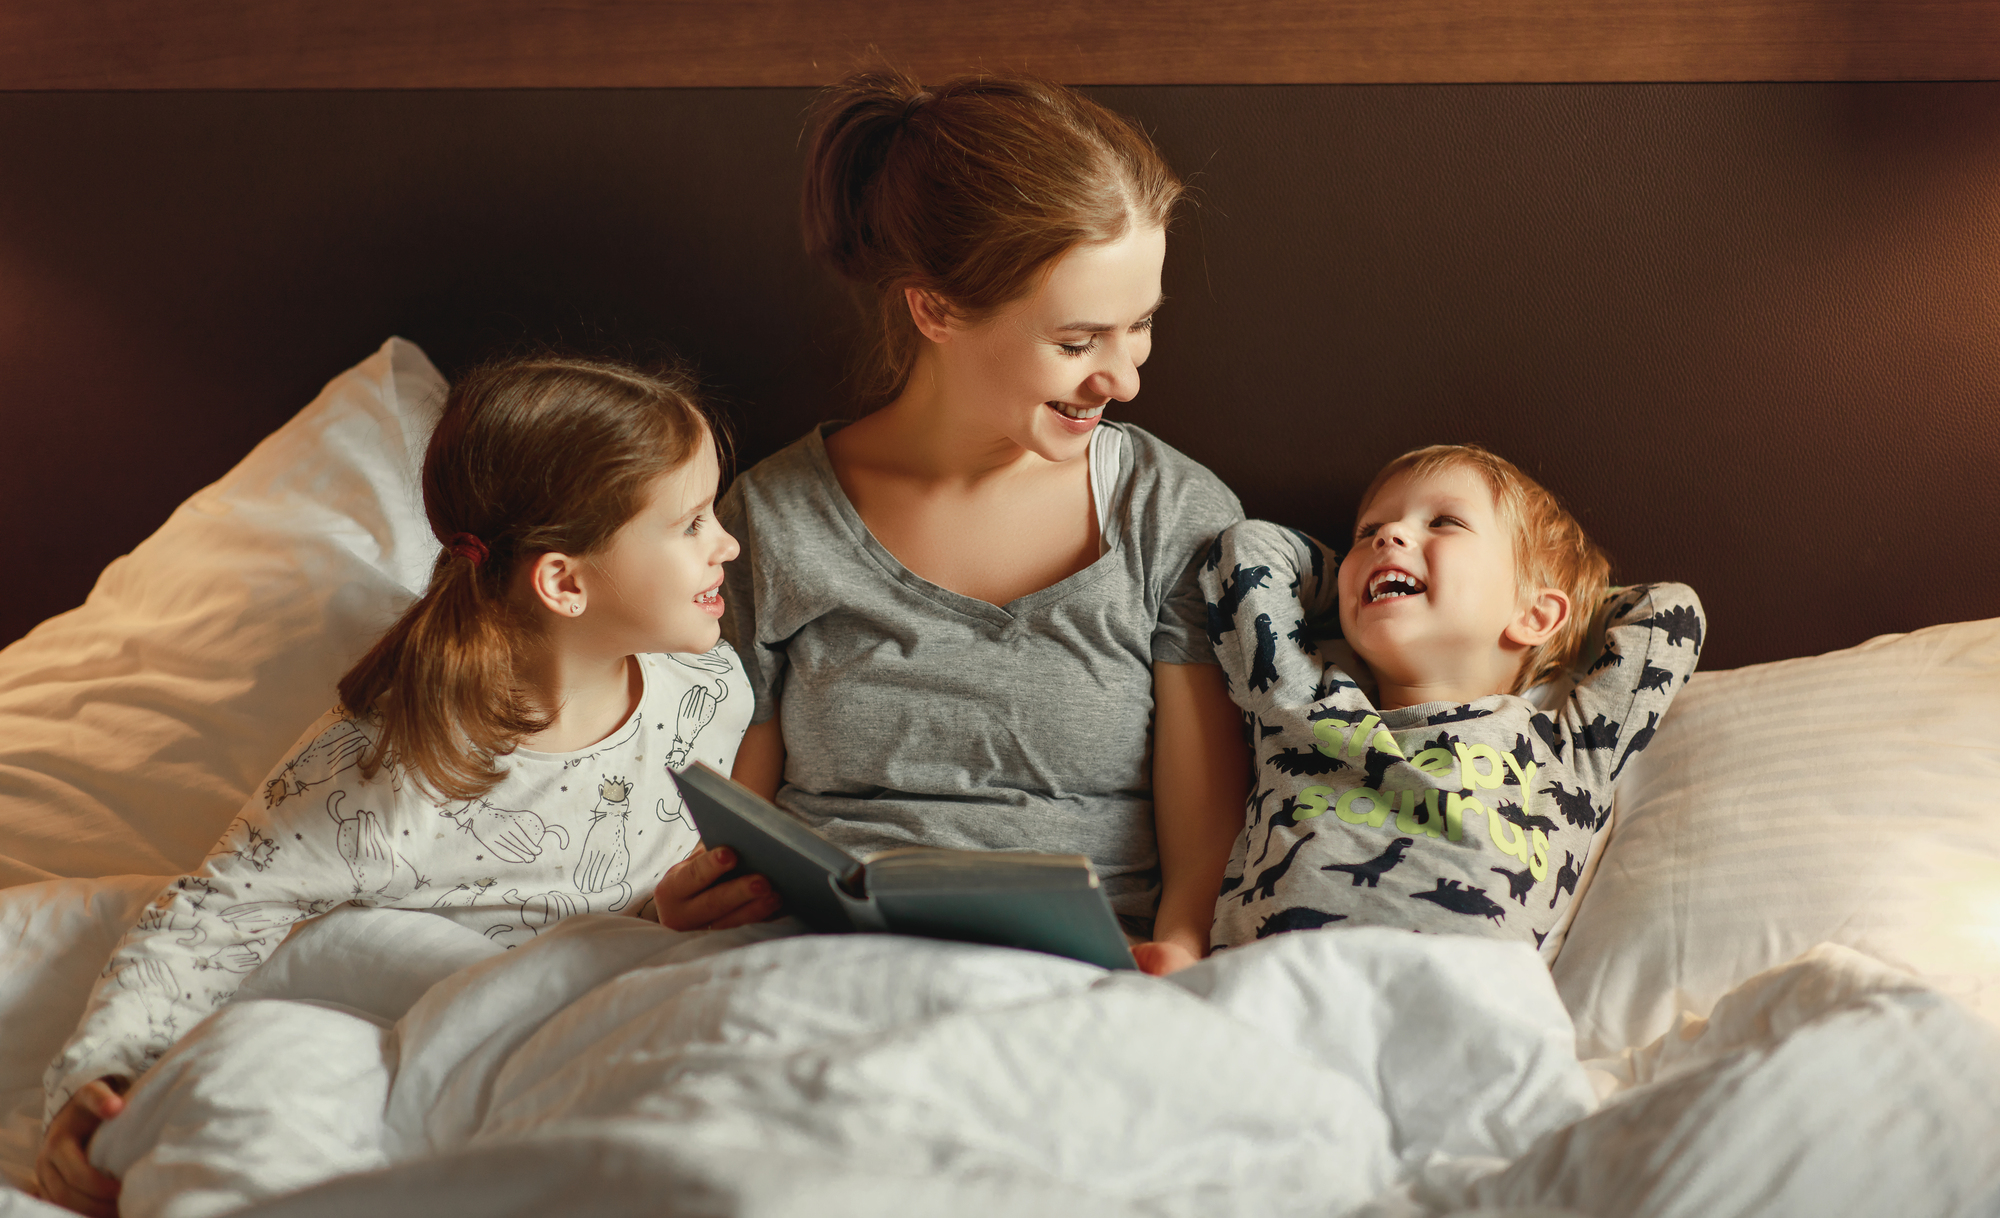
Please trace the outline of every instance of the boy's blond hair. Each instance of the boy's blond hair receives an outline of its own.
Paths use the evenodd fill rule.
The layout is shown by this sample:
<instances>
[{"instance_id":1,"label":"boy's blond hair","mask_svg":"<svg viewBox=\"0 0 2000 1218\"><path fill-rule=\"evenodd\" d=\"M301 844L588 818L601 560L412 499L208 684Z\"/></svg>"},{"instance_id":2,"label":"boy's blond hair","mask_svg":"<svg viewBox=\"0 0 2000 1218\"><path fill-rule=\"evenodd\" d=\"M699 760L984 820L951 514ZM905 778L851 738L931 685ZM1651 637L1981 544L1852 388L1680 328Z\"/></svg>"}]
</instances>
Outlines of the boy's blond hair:
<instances>
[{"instance_id":1,"label":"boy's blond hair","mask_svg":"<svg viewBox=\"0 0 2000 1218\"><path fill-rule=\"evenodd\" d=\"M1609 558L1554 495L1509 461L1476 444L1430 446L1408 452L1388 463L1374 478L1359 501L1364 512L1382 487L1395 475L1425 476L1460 467L1479 473L1493 496L1499 518L1513 531L1517 585L1522 592L1547 587L1563 591L1570 599L1570 614L1554 637L1526 652L1512 693L1519 693L1568 670L1576 663L1585 635L1609 587Z\"/></svg>"}]
</instances>

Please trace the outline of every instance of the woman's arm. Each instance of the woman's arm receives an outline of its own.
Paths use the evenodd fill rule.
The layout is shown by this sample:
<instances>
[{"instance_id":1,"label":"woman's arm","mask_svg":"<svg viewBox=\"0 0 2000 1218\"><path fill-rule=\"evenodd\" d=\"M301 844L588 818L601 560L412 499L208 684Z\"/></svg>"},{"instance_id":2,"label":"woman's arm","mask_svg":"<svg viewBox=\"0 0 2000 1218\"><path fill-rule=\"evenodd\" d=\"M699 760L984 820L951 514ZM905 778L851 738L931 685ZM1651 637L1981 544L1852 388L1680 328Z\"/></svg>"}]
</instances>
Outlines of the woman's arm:
<instances>
[{"instance_id":1,"label":"woman's arm","mask_svg":"<svg viewBox=\"0 0 2000 1218\"><path fill-rule=\"evenodd\" d=\"M772 717L747 729L739 747L732 770L732 778L773 803L783 775L785 756L780 713L774 711Z\"/></svg>"},{"instance_id":2,"label":"woman's arm","mask_svg":"<svg viewBox=\"0 0 2000 1218\"><path fill-rule=\"evenodd\" d=\"M1134 951L1145 971L1164 974L1199 960L1208 951L1215 904L1229 853L1241 828L1251 766L1239 711L1227 693L1221 668L1211 664L1175 664L1158 662L1153 665L1155 700L1153 785L1156 831L1162 875L1162 893L1155 925L1154 941Z\"/></svg>"}]
</instances>

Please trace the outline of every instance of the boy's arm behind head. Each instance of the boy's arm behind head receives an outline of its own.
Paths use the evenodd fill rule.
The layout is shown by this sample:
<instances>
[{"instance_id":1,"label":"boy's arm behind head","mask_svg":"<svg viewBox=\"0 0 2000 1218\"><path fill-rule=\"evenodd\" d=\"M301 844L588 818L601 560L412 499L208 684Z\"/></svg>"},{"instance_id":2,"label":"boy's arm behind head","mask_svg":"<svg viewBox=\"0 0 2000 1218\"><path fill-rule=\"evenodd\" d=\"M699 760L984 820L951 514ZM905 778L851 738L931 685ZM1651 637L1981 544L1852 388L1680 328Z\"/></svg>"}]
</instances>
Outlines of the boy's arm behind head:
<instances>
[{"instance_id":1,"label":"boy's arm behind head","mask_svg":"<svg viewBox=\"0 0 2000 1218\"><path fill-rule=\"evenodd\" d=\"M1685 584L1663 583L1613 589L1599 611L1602 627L1593 629L1569 679L1574 683L1550 714L1554 739L1547 741L1588 786L1608 800L1611 784L1624 773L1627 763L1650 743L1671 703L1694 673L1705 637L1705 619L1698 596Z\"/></svg>"}]
</instances>

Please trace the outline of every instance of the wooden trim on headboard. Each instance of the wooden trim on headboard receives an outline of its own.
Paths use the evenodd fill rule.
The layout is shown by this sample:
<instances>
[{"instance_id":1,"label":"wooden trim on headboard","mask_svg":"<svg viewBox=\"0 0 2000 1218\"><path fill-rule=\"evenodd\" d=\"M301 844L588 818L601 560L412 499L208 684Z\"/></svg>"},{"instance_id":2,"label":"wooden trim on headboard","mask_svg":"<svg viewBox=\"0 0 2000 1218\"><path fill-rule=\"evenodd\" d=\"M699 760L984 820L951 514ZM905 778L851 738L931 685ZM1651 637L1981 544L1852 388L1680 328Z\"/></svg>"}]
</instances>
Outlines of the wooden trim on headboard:
<instances>
[{"instance_id":1,"label":"wooden trim on headboard","mask_svg":"<svg viewBox=\"0 0 2000 1218\"><path fill-rule=\"evenodd\" d=\"M27 0L0 5L0 90L532 88L805 86L826 84L873 53L928 79L980 68L1025 70L1077 84L1212 84L1984 79L2000 76L2000 4L1992 0L1140 0L1117 4L1055 4L1020 0L257 0Z\"/></svg>"}]
</instances>

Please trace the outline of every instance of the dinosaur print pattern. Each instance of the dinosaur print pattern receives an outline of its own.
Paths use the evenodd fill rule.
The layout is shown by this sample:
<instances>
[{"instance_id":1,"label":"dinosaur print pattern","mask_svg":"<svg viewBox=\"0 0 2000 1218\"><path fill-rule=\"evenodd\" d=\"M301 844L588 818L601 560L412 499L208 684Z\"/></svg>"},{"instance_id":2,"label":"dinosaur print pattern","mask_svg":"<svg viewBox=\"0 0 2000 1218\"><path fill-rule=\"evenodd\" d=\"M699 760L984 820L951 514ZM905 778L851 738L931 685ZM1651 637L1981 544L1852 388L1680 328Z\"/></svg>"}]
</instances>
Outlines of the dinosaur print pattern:
<instances>
[{"instance_id":1,"label":"dinosaur print pattern","mask_svg":"<svg viewBox=\"0 0 2000 1218\"><path fill-rule=\"evenodd\" d=\"M1549 908L1554 909L1559 899L1565 894L1574 896L1576 885L1581 877L1581 867L1575 855L1565 850L1565 862L1558 872L1555 882L1556 893L1551 897Z\"/></svg>"},{"instance_id":2,"label":"dinosaur print pattern","mask_svg":"<svg viewBox=\"0 0 2000 1218\"><path fill-rule=\"evenodd\" d=\"M1557 951L1576 893L1593 841L1609 824L1612 783L1647 748L1693 668L1703 628L1698 599L1678 584L1615 588L1598 607L1575 668L1532 696L1502 695L1383 711L1372 703L1373 677L1337 631L1337 556L1293 529L1248 520L1223 532L1198 573L1216 654L1256 752L1256 780L1219 892L1212 941L1223 948L1302 928L1372 925L1513 939Z\"/></svg>"},{"instance_id":3,"label":"dinosaur print pattern","mask_svg":"<svg viewBox=\"0 0 2000 1218\"><path fill-rule=\"evenodd\" d=\"M1326 756L1315 749L1280 749L1266 762L1280 773L1290 775L1325 774L1346 768L1346 763L1336 758Z\"/></svg>"},{"instance_id":4,"label":"dinosaur print pattern","mask_svg":"<svg viewBox=\"0 0 2000 1218\"><path fill-rule=\"evenodd\" d=\"M645 685L631 716L604 740L576 753L552 755L524 748L503 756L504 777L480 799L442 802L388 763L364 777L361 763L378 738L375 724L333 711L312 726L254 794L197 871L171 882L121 941L91 997L82 1024L45 1075L46 1100L54 1112L81 1082L110 1073L133 1077L235 992L245 976L263 964L295 925L348 904L428 910L510 946L529 941L566 916L623 911L699 842L672 781L669 758L729 769L753 702L736 656L725 645L703 657L638 656Z\"/></svg>"},{"instance_id":5,"label":"dinosaur print pattern","mask_svg":"<svg viewBox=\"0 0 2000 1218\"><path fill-rule=\"evenodd\" d=\"M1283 858L1277 863L1260 873L1255 884L1240 896L1241 903L1247 906L1256 900L1271 898L1275 893L1275 887L1290 868L1300 850L1316 835L1309 831L1294 843Z\"/></svg>"},{"instance_id":6,"label":"dinosaur print pattern","mask_svg":"<svg viewBox=\"0 0 2000 1218\"><path fill-rule=\"evenodd\" d=\"M1271 573L1268 567L1246 568L1239 566L1229 576L1217 602L1207 606L1207 629L1211 644L1219 644L1223 634L1235 628L1234 614L1247 592L1265 585Z\"/></svg>"},{"instance_id":7,"label":"dinosaur print pattern","mask_svg":"<svg viewBox=\"0 0 2000 1218\"><path fill-rule=\"evenodd\" d=\"M1334 914L1303 907L1291 907L1269 915L1260 922L1254 934L1258 940L1277 934L1301 930L1317 929L1346 919L1348 915Z\"/></svg>"},{"instance_id":8,"label":"dinosaur print pattern","mask_svg":"<svg viewBox=\"0 0 2000 1218\"><path fill-rule=\"evenodd\" d=\"M1454 913L1469 916L1482 916L1496 923L1501 922L1506 916L1504 909L1485 895L1485 889L1480 887L1461 887L1460 880L1439 878L1434 889L1410 894L1415 899L1427 901Z\"/></svg>"},{"instance_id":9,"label":"dinosaur print pattern","mask_svg":"<svg viewBox=\"0 0 2000 1218\"><path fill-rule=\"evenodd\" d=\"M1380 856L1362 863L1335 863L1322 865L1321 871L1345 871L1352 875L1352 886L1365 885L1378 888L1381 877L1403 860L1405 850L1414 844L1413 838L1398 836Z\"/></svg>"},{"instance_id":10,"label":"dinosaur print pattern","mask_svg":"<svg viewBox=\"0 0 2000 1218\"><path fill-rule=\"evenodd\" d=\"M1535 885L1537 878L1531 869L1525 868L1518 872L1497 866L1488 869L1505 877L1509 885L1509 896L1522 906L1526 907L1527 897Z\"/></svg>"},{"instance_id":11,"label":"dinosaur print pattern","mask_svg":"<svg viewBox=\"0 0 2000 1218\"><path fill-rule=\"evenodd\" d=\"M1255 640L1255 652L1246 682L1250 688L1261 692L1269 689L1279 678L1275 663L1277 638L1269 614L1259 614L1254 622Z\"/></svg>"}]
</instances>

